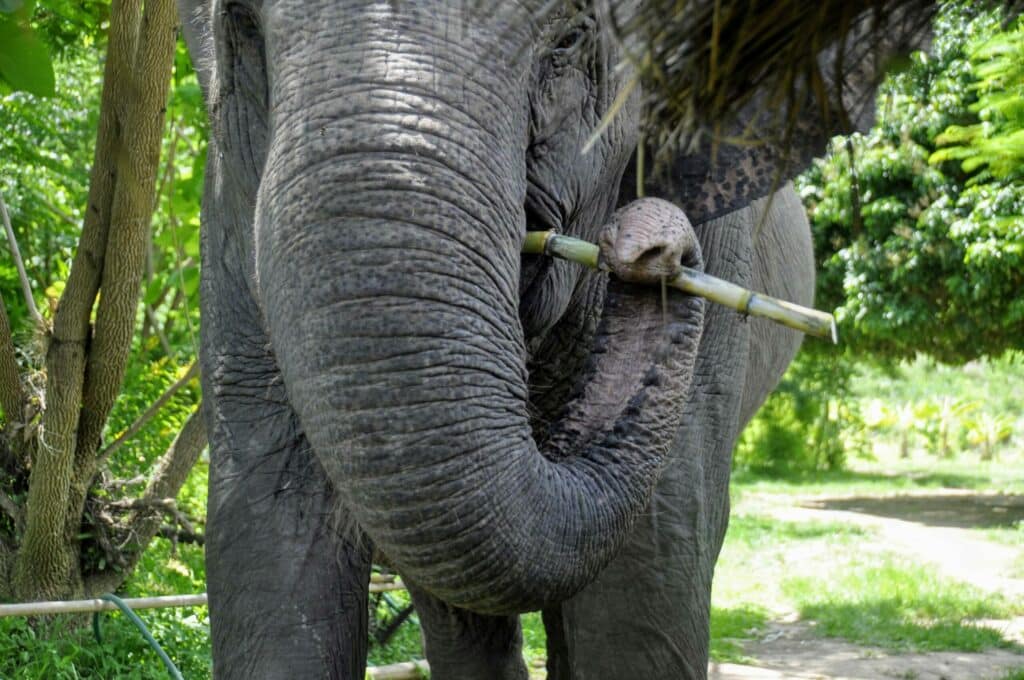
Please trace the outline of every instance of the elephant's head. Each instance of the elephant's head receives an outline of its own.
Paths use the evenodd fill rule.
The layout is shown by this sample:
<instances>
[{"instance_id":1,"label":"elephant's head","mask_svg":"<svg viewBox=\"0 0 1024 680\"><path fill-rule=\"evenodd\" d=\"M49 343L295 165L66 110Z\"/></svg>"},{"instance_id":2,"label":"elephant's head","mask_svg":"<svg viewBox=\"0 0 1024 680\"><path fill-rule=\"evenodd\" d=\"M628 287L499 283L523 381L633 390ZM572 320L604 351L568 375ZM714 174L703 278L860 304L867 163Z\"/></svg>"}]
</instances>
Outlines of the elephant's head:
<instances>
[{"instance_id":1,"label":"elephant's head","mask_svg":"<svg viewBox=\"0 0 1024 680\"><path fill-rule=\"evenodd\" d=\"M628 80L604 16L585 3L517 2L218 0L205 17L213 36L206 81L217 151L224 159L221 181L235 184L254 218L241 252L251 251L253 285L289 399L324 467L360 526L407 576L453 604L490 612L523 610L566 597L582 587L613 554L646 502L676 425L701 330L702 303L674 297L666 329L660 299L622 286L603 296L603 280L567 263L520 259L525 228L551 228L594 240L614 208L621 175L637 139L637 102L622 91ZM530 433L526 339L544 337L564 315L585 277L602 284L587 300L605 310L582 381L543 451ZM617 114L588 154L580 150L618 98ZM202 40L192 16L186 16L194 50Z\"/></svg>"}]
</instances>

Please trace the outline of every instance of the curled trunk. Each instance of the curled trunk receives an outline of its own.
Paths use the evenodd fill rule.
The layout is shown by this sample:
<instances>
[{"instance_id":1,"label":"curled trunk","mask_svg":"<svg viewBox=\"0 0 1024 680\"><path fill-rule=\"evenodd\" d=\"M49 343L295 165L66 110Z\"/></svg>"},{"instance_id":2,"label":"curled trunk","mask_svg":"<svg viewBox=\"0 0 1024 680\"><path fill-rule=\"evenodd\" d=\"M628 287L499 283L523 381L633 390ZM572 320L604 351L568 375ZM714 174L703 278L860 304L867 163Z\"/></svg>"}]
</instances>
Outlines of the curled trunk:
<instances>
[{"instance_id":1,"label":"curled trunk","mask_svg":"<svg viewBox=\"0 0 1024 680\"><path fill-rule=\"evenodd\" d=\"M704 308L698 299L672 294L666 316L657 295L613 283L583 383L546 449L539 451L528 422L524 337L518 314L519 253L524 231L526 112L516 102L526 101L522 80L495 70L483 84L479 71L465 71L479 60L425 45L403 44L409 55L376 45L369 29L345 42L359 59L358 77L343 91L310 89L310 73L327 72L315 64L276 73L271 98L276 119L256 210L257 280L267 325L289 396L309 439L356 520L408 578L452 604L492 614L529 610L571 595L591 580L621 545L634 518L643 510L679 422L679 398L690 381ZM334 68L346 69L347 61L334 53Z\"/></svg>"}]
</instances>

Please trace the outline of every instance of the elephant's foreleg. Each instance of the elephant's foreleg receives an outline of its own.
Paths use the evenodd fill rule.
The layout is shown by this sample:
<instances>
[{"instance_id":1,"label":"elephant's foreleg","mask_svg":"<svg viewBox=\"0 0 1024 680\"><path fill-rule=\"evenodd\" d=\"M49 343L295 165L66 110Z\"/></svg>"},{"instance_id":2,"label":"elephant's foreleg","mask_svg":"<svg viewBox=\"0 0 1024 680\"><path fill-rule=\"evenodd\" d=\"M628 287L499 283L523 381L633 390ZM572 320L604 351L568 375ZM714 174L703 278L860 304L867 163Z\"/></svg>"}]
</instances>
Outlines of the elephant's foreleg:
<instances>
[{"instance_id":1,"label":"elephant's foreleg","mask_svg":"<svg viewBox=\"0 0 1024 680\"><path fill-rule=\"evenodd\" d=\"M630 540L617 557L590 586L562 604L560 622L553 612L544 618L550 633L564 640L556 668L563 674L558 679L614 680L624 677L702 679L707 675L710 595L712 572L727 522L729 469L732 447L737 433L749 342L749 324L741 315L714 304L707 309L693 379L685 402L681 428L647 511L638 520ZM751 207L696 227L707 272L743 285L751 283L750 231L754 212Z\"/></svg>"},{"instance_id":2,"label":"elephant's foreleg","mask_svg":"<svg viewBox=\"0 0 1024 680\"><path fill-rule=\"evenodd\" d=\"M420 620L426 654L431 670L431 678L438 680L526 680L528 675L522 656L522 634L518 616L485 616L450 606L411 584L409 589Z\"/></svg>"},{"instance_id":3,"label":"elephant's foreleg","mask_svg":"<svg viewBox=\"0 0 1024 680\"><path fill-rule=\"evenodd\" d=\"M368 546L343 534L331 485L312 452L291 409L266 338L259 326L260 316L245 283L242 256L232 257L235 245L214 218L204 214L203 325L202 363L207 425L210 433L211 455L206 543L207 582L210 602L214 673L215 679L286 679L301 678L362 680L366 655L367 593L370 563Z\"/></svg>"},{"instance_id":4,"label":"elephant's foreleg","mask_svg":"<svg viewBox=\"0 0 1024 680\"><path fill-rule=\"evenodd\" d=\"M221 448L212 452L207 541L207 576L211 615L215 678L262 679L319 678L337 680L362 680L366 657L367 589L370 563L368 547L340 534L332 516L334 504L326 477L302 438L280 448L265 450Z\"/></svg>"}]
</instances>

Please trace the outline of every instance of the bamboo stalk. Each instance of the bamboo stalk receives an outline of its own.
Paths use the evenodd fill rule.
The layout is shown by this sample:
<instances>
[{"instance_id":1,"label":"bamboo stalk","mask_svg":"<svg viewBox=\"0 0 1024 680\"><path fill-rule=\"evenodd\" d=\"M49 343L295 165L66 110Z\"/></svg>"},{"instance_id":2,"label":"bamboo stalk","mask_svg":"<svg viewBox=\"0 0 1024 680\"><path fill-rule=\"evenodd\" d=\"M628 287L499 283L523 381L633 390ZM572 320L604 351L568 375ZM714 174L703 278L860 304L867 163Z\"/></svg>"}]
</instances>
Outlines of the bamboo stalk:
<instances>
[{"instance_id":1,"label":"bamboo stalk","mask_svg":"<svg viewBox=\"0 0 1024 680\"><path fill-rule=\"evenodd\" d=\"M829 339L835 344L839 341L834 317L830 314L748 290L735 284L684 266L679 275L667 284L688 294L700 296L745 314L768 319L813 336ZM547 255L579 263L594 269L603 269L598 245L551 231L527 231L522 253Z\"/></svg>"}]
</instances>

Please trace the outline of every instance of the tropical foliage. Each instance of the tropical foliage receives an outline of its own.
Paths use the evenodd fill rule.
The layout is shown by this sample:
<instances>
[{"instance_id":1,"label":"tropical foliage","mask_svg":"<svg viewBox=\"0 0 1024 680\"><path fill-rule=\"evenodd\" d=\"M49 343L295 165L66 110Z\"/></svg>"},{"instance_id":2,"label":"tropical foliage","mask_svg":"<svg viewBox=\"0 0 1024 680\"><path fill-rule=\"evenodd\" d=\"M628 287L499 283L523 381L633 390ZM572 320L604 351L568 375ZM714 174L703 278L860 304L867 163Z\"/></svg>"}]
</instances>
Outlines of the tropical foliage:
<instances>
[{"instance_id":1,"label":"tropical foliage","mask_svg":"<svg viewBox=\"0 0 1024 680\"><path fill-rule=\"evenodd\" d=\"M1024 69L1017 57L1024 48L1024 33L1019 26L1002 32L999 16L955 6L940 14L931 54L916 53L910 67L886 81L878 99L877 123L868 133L835 140L832 153L801 178L800 189L810 212L820 266L819 305L836 308L844 343L859 355L907 359L922 351L944 361L960 362L1020 346L1024 323L1024 301L1019 294L1024 281L1024 183L1019 164L1024 132Z\"/></svg>"}]
</instances>

